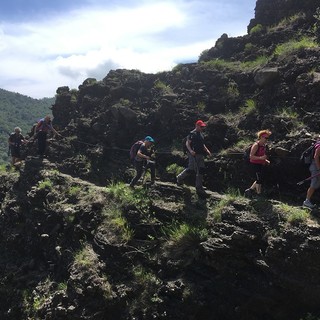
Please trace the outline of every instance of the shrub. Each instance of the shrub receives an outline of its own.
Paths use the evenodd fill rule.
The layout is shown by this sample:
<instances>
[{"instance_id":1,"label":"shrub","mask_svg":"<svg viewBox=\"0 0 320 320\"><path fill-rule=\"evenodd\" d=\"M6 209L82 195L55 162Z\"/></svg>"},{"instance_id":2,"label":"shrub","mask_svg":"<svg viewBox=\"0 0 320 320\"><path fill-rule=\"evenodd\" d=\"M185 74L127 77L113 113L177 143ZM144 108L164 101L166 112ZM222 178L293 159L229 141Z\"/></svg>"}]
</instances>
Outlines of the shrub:
<instances>
[{"instance_id":1,"label":"shrub","mask_svg":"<svg viewBox=\"0 0 320 320\"><path fill-rule=\"evenodd\" d=\"M230 98L235 98L239 97L240 94L237 83L233 81L230 81L227 88L227 93Z\"/></svg>"},{"instance_id":2,"label":"shrub","mask_svg":"<svg viewBox=\"0 0 320 320\"><path fill-rule=\"evenodd\" d=\"M44 179L46 180L39 181L38 184L39 189L52 189L53 185L52 181L48 179Z\"/></svg>"},{"instance_id":3,"label":"shrub","mask_svg":"<svg viewBox=\"0 0 320 320\"><path fill-rule=\"evenodd\" d=\"M253 26L249 32L250 35L257 34L257 33L261 33L263 29L263 26L260 24L255 25L254 28Z\"/></svg>"},{"instance_id":4,"label":"shrub","mask_svg":"<svg viewBox=\"0 0 320 320\"><path fill-rule=\"evenodd\" d=\"M255 100L251 99L247 99L244 104L240 109L240 113L247 115L252 113L256 111L256 104Z\"/></svg>"},{"instance_id":5,"label":"shrub","mask_svg":"<svg viewBox=\"0 0 320 320\"><path fill-rule=\"evenodd\" d=\"M171 174L173 174L177 176L179 174L184 170L184 168L180 166L175 163L171 164L166 167L166 171Z\"/></svg>"}]
</instances>

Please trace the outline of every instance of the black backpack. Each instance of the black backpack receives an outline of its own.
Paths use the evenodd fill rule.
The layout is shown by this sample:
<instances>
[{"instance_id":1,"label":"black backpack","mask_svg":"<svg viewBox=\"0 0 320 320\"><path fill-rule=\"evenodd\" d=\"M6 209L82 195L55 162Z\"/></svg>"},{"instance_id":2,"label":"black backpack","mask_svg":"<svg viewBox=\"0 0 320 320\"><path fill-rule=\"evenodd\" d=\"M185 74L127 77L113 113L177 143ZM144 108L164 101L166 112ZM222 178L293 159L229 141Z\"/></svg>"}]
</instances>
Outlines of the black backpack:
<instances>
[{"instance_id":1,"label":"black backpack","mask_svg":"<svg viewBox=\"0 0 320 320\"><path fill-rule=\"evenodd\" d=\"M184 154L187 154L188 152L188 150L186 144L187 140L189 135L185 137L182 139L182 149Z\"/></svg>"},{"instance_id":2,"label":"black backpack","mask_svg":"<svg viewBox=\"0 0 320 320\"><path fill-rule=\"evenodd\" d=\"M318 142L314 143L311 145L301 153L300 160L300 162L304 165L310 165L314 157L316 147L319 147L320 145L320 141L316 141Z\"/></svg>"}]
</instances>

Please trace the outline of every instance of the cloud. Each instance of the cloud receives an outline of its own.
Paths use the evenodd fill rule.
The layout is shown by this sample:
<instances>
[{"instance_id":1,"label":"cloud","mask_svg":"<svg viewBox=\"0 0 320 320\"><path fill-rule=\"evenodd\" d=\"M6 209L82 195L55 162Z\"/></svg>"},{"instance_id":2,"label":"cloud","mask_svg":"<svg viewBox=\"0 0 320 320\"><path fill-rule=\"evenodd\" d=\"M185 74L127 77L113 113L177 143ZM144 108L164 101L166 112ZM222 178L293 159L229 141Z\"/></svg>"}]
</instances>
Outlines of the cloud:
<instances>
[{"instance_id":1,"label":"cloud","mask_svg":"<svg viewBox=\"0 0 320 320\"><path fill-rule=\"evenodd\" d=\"M59 11L49 10L47 15L41 10L41 18L35 21L26 19L21 22L2 22L0 26L0 62L1 74L0 87L12 91L39 98L46 96L53 96L57 87L67 85L72 88L76 88L88 77L95 77L99 80L105 77L110 69L121 68L138 69L144 72L156 72L170 69L180 62L197 60L202 51L213 46L217 38L224 32L233 32L233 36L245 33L246 25L238 16L242 9L240 4L234 0L226 4L223 0L203 1L194 0L158 1L126 1L126 6L120 6L118 1L104 1L90 0L80 3L78 7ZM235 23L226 25L223 21L229 19Z\"/></svg>"}]
</instances>

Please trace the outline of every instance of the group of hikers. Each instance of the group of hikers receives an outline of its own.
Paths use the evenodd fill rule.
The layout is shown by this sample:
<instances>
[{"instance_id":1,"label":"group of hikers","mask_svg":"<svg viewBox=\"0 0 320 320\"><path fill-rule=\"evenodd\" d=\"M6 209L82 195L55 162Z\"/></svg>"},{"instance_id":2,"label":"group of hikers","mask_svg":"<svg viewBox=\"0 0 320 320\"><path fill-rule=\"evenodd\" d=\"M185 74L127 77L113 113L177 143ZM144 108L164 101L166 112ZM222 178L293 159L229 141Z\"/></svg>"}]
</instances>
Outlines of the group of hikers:
<instances>
[{"instance_id":1,"label":"group of hikers","mask_svg":"<svg viewBox=\"0 0 320 320\"><path fill-rule=\"evenodd\" d=\"M201 120L196 120L195 127L188 135L185 144L188 157L188 165L176 178L176 182L178 186L182 185L185 178L192 174L195 175L195 186L197 194L201 197L206 197L207 194L203 185L203 178L205 167L204 157L212 154L205 144L203 132L207 124ZM267 152L268 150L267 143L272 133L270 130L267 129L257 132L257 140L251 145L249 153L249 161L253 179L252 185L244 191L244 196L251 199L256 195L261 195L265 177L266 168L270 163ZM154 143L154 139L148 135L141 143L139 148L134 158L134 165L136 169L136 174L130 183L132 189L141 177L144 171L151 168L151 184L155 184L155 165L154 161L150 161L152 152L151 147ZM303 202L303 206L312 209L317 206L311 202L311 198L314 193L320 186L320 143L314 145L314 153L309 169L311 174L310 178L311 182L307 192L306 198Z\"/></svg>"},{"instance_id":2,"label":"group of hikers","mask_svg":"<svg viewBox=\"0 0 320 320\"><path fill-rule=\"evenodd\" d=\"M205 167L205 156L211 156L211 151L206 147L203 131L206 127L206 123L200 119L195 122L195 127L188 135L185 144L188 160L188 165L176 178L176 182L178 186L183 185L183 181L191 174L195 175L195 186L197 194L201 197L206 197L207 194L203 185L203 178ZM244 192L245 197L250 198L256 195L261 195L264 181L266 167L270 164L267 152L267 142L272 133L270 130L265 129L257 132L257 140L251 145L249 159L251 169L254 182ZM52 131L54 135L61 136L52 126L51 117L48 115L34 125L34 132L28 141L24 138L19 127L15 128L13 133L9 137L8 141L12 157L11 164L15 166L19 165L21 162L20 148L22 144L32 142L37 139L38 145L38 155L43 158L46 148L47 134ZM152 157L154 153L153 146L155 141L151 136L147 136L142 140L137 142L131 147L130 154L132 158L136 172L129 185L133 189L146 171L150 169L151 177L151 185L155 185L155 162ZM316 206L310 201L316 189L320 188L320 142L314 145L314 154L309 169L311 176L310 178L311 182L307 192L306 198L302 205L312 209Z\"/></svg>"},{"instance_id":3,"label":"group of hikers","mask_svg":"<svg viewBox=\"0 0 320 320\"><path fill-rule=\"evenodd\" d=\"M8 139L9 148L11 155L11 164L16 167L20 165L22 160L21 155L21 146L30 142L34 142L36 139L38 143L38 156L43 157L45 153L47 140L47 134L52 131L56 135L60 136L60 134L56 131L52 125L51 117L52 116L48 115L38 121L33 127L33 132L31 132L31 136L29 140L28 140L22 135L22 131L20 127L15 127L13 132L10 135Z\"/></svg>"}]
</instances>

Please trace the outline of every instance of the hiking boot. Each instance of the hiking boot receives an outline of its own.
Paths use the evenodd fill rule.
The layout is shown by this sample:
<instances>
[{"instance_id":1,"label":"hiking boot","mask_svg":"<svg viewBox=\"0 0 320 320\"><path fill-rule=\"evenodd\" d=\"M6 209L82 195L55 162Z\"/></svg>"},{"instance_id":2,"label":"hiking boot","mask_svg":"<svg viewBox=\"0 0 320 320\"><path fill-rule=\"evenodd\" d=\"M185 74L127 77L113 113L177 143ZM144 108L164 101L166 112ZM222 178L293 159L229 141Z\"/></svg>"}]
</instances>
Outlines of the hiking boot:
<instances>
[{"instance_id":1,"label":"hiking boot","mask_svg":"<svg viewBox=\"0 0 320 320\"><path fill-rule=\"evenodd\" d=\"M253 190L249 188L245 190L244 195L246 198L251 199L252 199L253 195Z\"/></svg>"},{"instance_id":2,"label":"hiking boot","mask_svg":"<svg viewBox=\"0 0 320 320\"><path fill-rule=\"evenodd\" d=\"M310 200L306 199L303 203L303 206L308 208L312 209L316 207L316 205L312 204Z\"/></svg>"}]
</instances>

